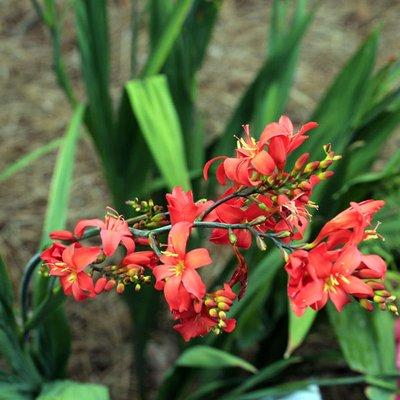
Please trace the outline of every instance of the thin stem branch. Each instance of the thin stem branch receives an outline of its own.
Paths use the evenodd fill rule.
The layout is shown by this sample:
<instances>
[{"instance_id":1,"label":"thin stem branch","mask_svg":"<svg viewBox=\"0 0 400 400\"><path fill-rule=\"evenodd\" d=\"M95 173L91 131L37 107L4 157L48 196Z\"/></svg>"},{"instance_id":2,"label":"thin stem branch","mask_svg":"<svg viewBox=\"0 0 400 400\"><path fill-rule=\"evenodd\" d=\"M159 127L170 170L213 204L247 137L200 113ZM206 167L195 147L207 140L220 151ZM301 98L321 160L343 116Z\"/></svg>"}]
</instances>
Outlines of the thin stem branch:
<instances>
[{"instance_id":1,"label":"thin stem branch","mask_svg":"<svg viewBox=\"0 0 400 400\"><path fill-rule=\"evenodd\" d=\"M257 192L257 188L245 188L231 194L225 197L220 199L217 201L205 211L201 217L201 220L205 220L203 219L208 215L215 209L222 204L234 198L241 197L248 197L248 196Z\"/></svg>"}]
</instances>

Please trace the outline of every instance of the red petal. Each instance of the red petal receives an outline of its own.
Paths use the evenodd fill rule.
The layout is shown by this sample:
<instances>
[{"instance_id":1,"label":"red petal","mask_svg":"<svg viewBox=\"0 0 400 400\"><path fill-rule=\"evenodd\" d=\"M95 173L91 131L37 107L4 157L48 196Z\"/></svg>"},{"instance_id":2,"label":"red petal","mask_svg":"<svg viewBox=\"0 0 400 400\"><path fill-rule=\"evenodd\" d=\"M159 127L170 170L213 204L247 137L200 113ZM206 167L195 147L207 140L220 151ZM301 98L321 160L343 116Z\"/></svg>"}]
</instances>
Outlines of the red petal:
<instances>
[{"instance_id":1,"label":"red petal","mask_svg":"<svg viewBox=\"0 0 400 400\"><path fill-rule=\"evenodd\" d=\"M273 159L270 154L269 155L266 151L262 151L256 155L251 161L252 166L260 173L264 175L268 175L272 173L274 171L275 167L275 163Z\"/></svg>"},{"instance_id":2,"label":"red petal","mask_svg":"<svg viewBox=\"0 0 400 400\"><path fill-rule=\"evenodd\" d=\"M96 260L99 255L101 251L101 249L97 247L84 247L80 248L75 248L75 250L73 256L73 264L76 268L77 272L80 272L90 264Z\"/></svg>"},{"instance_id":3,"label":"red petal","mask_svg":"<svg viewBox=\"0 0 400 400\"><path fill-rule=\"evenodd\" d=\"M205 285L200 276L195 270L189 269L185 269L182 275L182 281L183 285L188 292L195 296L200 300L204 297L206 288Z\"/></svg>"},{"instance_id":4,"label":"red petal","mask_svg":"<svg viewBox=\"0 0 400 400\"><path fill-rule=\"evenodd\" d=\"M53 240L73 241L77 240L76 239L72 232L65 230L62 230L58 231L54 231L50 233L49 237Z\"/></svg>"},{"instance_id":5,"label":"red petal","mask_svg":"<svg viewBox=\"0 0 400 400\"><path fill-rule=\"evenodd\" d=\"M204 248L199 248L189 251L185 256L185 268L196 269L200 267L208 265L212 263L212 259L211 258L208 250Z\"/></svg>"},{"instance_id":6,"label":"red petal","mask_svg":"<svg viewBox=\"0 0 400 400\"><path fill-rule=\"evenodd\" d=\"M350 301L349 297L346 293L345 291L338 287L337 287L335 291L329 291L329 297L334 304L336 308L339 312L341 312L345 305Z\"/></svg>"},{"instance_id":7,"label":"red petal","mask_svg":"<svg viewBox=\"0 0 400 400\"><path fill-rule=\"evenodd\" d=\"M208 176L209 170L211 166L214 162L218 160L224 159L227 157L225 156L218 156L216 157L215 157L206 162L203 169L203 176L205 180L208 180Z\"/></svg>"},{"instance_id":8,"label":"red petal","mask_svg":"<svg viewBox=\"0 0 400 400\"><path fill-rule=\"evenodd\" d=\"M106 256L111 256L116 250L118 246L122 239L122 234L119 232L111 230L106 230L102 229L100 233L101 238L103 247L103 251Z\"/></svg>"},{"instance_id":9,"label":"red petal","mask_svg":"<svg viewBox=\"0 0 400 400\"><path fill-rule=\"evenodd\" d=\"M171 276L173 277L168 278L165 284L164 289L164 293L166 300L168 303L171 309L173 309L178 310L179 308L180 303L179 298L179 286L181 285L181 281L180 277L175 276Z\"/></svg>"},{"instance_id":10,"label":"red petal","mask_svg":"<svg viewBox=\"0 0 400 400\"><path fill-rule=\"evenodd\" d=\"M83 234L85 229L88 227L97 227L101 229L105 227L104 222L99 219L89 219L87 220L83 220L79 221L75 227L74 231L75 235L79 237Z\"/></svg>"},{"instance_id":11,"label":"red petal","mask_svg":"<svg viewBox=\"0 0 400 400\"><path fill-rule=\"evenodd\" d=\"M168 239L168 250L179 255L183 259L185 255L186 250L186 246L190 232L192 224L188 222L179 222L173 226L169 234Z\"/></svg>"}]
</instances>

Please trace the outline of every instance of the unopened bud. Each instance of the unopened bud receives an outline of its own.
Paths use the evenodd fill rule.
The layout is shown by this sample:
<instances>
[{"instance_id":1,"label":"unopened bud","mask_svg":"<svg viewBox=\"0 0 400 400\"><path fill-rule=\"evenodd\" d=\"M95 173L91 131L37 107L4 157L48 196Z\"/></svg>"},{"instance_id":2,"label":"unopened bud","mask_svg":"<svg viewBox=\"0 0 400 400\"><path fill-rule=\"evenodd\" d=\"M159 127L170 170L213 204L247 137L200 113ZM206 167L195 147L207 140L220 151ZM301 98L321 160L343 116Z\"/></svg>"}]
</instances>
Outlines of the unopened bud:
<instances>
[{"instance_id":1,"label":"unopened bud","mask_svg":"<svg viewBox=\"0 0 400 400\"><path fill-rule=\"evenodd\" d=\"M113 288L115 287L116 283L116 281L112 279L108 281L107 282L104 288L105 291L109 291Z\"/></svg>"},{"instance_id":2,"label":"unopened bud","mask_svg":"<svg viewBox=\"0 0 400 400\"><path fill-rule=\"evenodd\" d=\"M214 318L217 318L218 316L218 310L215 308L213 308L209 310L209 315Z\"/></svg>"},{"instance_id":3,"label":"unopened bud","mask_svg":"<svg viewBox=\"0 0 400 400\"><path fill-rule=\"evenodd\" d=\"M124 292L125 288L125 287L124 283L120 282L121 283L118 283L116 290L118 294L122 294Z\"/></svg>"},{"instance_id":4,"label":"unopened bud","mask_svg":"<svg viewBox=\"0 0 400 400\"><path fill-rule=\"evenodd\" d=\"M382 297L386 297L388 298L392 295L386 290L379 290L375 291L375 294Z\"/></svg>"},{"instance_id":5,"label":"unopened bud","mask_svg":"<svg viewBox=\"0 0 400 400\"><path fill-rule=\"evenodd\" d=\"M140 291L141 287L141 285L140 284L136 284L134 288L134 289L136 292Z\"/></svg>"},{"instance_id":6,"label":"unopened bud","mask_svg":"<svg viewBox=\"0 0 400 400\"><path fill-rule=\"evenodd\" d=\"M329 167L331 164L332 166L333 160L331 159L326 159L320 162L320 167L321 169L325 169Z\"/></svg>"},{"instance_id":7,"label":"unopened bud","mask_svg":"<svg viewBox=\"0 0 400 400\"><path fill-rule=\"evenodd\" d=\"M309 158L309 153L304 153L297 159L294 166L294 170L297 171L301 170L304 166L308 160Z\"/></svg>"},{"instance_id":8,"label":"unopened bud","mask_svg":"<svg viewBox=\"0 0 400 400\"><path fill-rule=\"evenodd\" d=\"M302 181L298 186L298 188L303 189L301 190L308 191L312 189L312 188L310 183L306 181Z\"/></svg>"},{"instance_id":9,"label":"unopened bud","mask_svg":"<svg viewBox=\"0 0 400 400\"><path fill-rule=\"evenodd\" d=\"M385 289L385 285L384 284L377 281L369 280L371 281L367 281L366 284L371 287L374 291L379 290L383 290Z\"/></svg>"},{"instance_id":10,"label":"unopened bud","mask_svg":"<svg viewBox=\"0 0 400 400\"><path fill-rule=\"evenodd\" d=\"M378 295L374 295L373 300L374 302L379 303L385 303L385 298L382 297Z\"/></svg>"},{"instance_id":11,"label":"unopened bud","mask_svg":"<svg viewBox=\"0 0 400 400\"><path fill-rule=\"evenodd\" d=\"M261 224L267 220L266 216L260 216L254 219L249 223L252 225L257 225Z\"/></svg>"},{"instance_id":12,"label":"unopened bud","mask_svg":"<svg viewBox=\"0 0 400 400\"><path fill-rule=\"evenodd\" d=\"M237 243L237 237L234 233L233 230L229 229L228 237L231 244L234 245Z\"/></svg>"},{"instance_id":13,"label":"unopened bud","mask_svg":"<svg viewBox=\"0 0 400 400\"><path fill-rule=\"evenodd\" d=\"M263 251L267 250L267 246L264 240L259 236L257 236L256 239L256 243L258 248L262 251Z\"/></svg>"},{"instance_id":14,"label":"unopened bud","mask_svg":"<svg viewBox=\"0 0 400 400\"><path fill-rule=\"evenodd\" d=\"M317 176L320 180L324 180L328 179L334 175L334 172L332 171L326 171L324 172L318 173Z\"/></svg>"},{"instance_id":15,"label":"unopened bud","mask_svg":"<svg viewBox=\"0 0 400 400\"><path fill-rule=\"evenodd\" d=\"M392 304L387 305L387 308L397 316L399 315L397 306L396 305L392 303Z\"/></svg>"},{"instance_id":16,"label":"unopened bud","mask_svg":"<svg viewBox=\"0 0 400 400\"><path fill-rule=\"evenodd\" d=\"M218 304L215 301L209 298L210 299L206 299L204 303L206 307L214 307Z\"/></svg>"},{"instance_id":17,"label":"unopened bud","mask_svg":"<svg viewBox=\"0 0 400 400\"><path fill-rule=\"evenodd\" d=\"M359 304L365 309L369 311L373 311L374 307L372 302L366 299L360 299Z\"/></svg>"},{"instance_id":18,"label":"unopened bud","mask_svg":"<svg viewBox=\"0 0 400 400\"><path fill-rule=\"evenodd\" d=\"M315 171L319 168L320 162L318 161L314 161L307 164L304 170L304 173L310 173Z\"/></svg>"},{"instance_id":19,"label":"unopened bud","mask_svg":"<svg viewBox=\"0 0 400 400\"><path fill-rule=\"evenodd\" d=\"M283 231L279 232L276 236L279 238L285 238L291 236L291 232L289 231Z\"/></svg>"},{"instance_id":20,"label":"unopened bud","mask_svg":"<svg viewBox=\"0 0 400 400\"><path fill-rule=\"evenodd\" d=\"M218 316L220 319L225 320L226 318L226 313L223 311L219 311Z\"/></svg>"},{"instance_id":21,"label":"unopened bud","mask_svg":"<svg viewBox=\"0 0 400 400\"><path fill-rule=\"evenodd\" d=\"M225 326L227 326L225 322L221 319L220 321L219 319L218 326L223 329L227 327Z\"/></svg>"},{"instance_id":22,"label":"unopened bud","mask_svg":"<svg viewBox=\"0 0 400 400\"><path fill-rule=\"evenodd\" d=\"M227 304L223 302L219 302L217 305L220 310L227 311L230 309L230 306Z\"/></svg>"}]
</instances>

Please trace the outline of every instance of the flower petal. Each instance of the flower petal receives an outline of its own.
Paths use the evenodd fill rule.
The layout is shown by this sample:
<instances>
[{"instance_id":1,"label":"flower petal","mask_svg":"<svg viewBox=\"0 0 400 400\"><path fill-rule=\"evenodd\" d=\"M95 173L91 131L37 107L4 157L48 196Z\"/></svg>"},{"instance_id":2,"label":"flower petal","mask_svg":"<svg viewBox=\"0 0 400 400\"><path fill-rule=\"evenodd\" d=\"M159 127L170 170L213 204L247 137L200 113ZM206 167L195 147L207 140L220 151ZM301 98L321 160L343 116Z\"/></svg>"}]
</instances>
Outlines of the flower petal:
<instances>
[{"instance_id":1,"label":"flower petal","mask_svg":"<svg viewBox=\"0 0 400 400\"><path fill-rule=\"evenodd\" d=\"M203 298L205 294L206 289L205 285L200 276L195 270L187 269L185 269L183 274L182 275L182 282L186 290L190 293L198 298L199 300Z\"/></svg>"},{"instance_id":2,"label":"flower petal","mask_svg":"<svg viewBox=\"0 0 400 400\"><path fill-rule=\"evenodd\" d=\"M212 263L212 259L211 258L208 250L204 248L199 248L190 251L186 253L184 262L186 268L194 269L211 264Z\"/></svg>"}]
</instances>

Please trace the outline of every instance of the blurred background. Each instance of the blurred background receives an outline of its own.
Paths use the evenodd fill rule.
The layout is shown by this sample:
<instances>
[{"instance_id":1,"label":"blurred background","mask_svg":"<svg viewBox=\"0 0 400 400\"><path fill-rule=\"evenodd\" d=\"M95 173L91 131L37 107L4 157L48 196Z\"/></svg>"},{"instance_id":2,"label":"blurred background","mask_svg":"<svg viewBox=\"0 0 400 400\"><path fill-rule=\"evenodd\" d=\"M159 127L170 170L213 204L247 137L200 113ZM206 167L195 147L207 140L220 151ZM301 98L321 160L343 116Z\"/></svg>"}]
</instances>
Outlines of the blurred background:
<instances>
[{"instance_id":1,"label":"blurred background","mask_svg":"<svg viewBox=\"0 0 400 400\"><path fill-rule=\"evenodd\" d=\"M49 34L28 0L0 0L0 138L0 171L25 154L34 150L63 134L72 114L69 104L57 83L53 70L52 46ZM375 27L381 26L381 42L378 52L376 69L398 55L400 48L400 0L321 0L315 17L304 37L286 112L297 125L306 122L336 74ZM251 82L264 61L272 2L259 0L228 0L223 2L198 80L197 107L203 121L207 143L223 130L239 98ZM102 383L110 388L113 399L122 400L135 397L135 381L130 371L132 363L130 318L124 305L113 292L83 304L66 301L66 307L73 334L72 351L68 372L71 379ZM23 266L38 246L56 155L54 151L40 157L37 161L0 183L0 249L16 286L21 276ZM103 215L105 206L114 202L104 179L101 164L88 134L81 137L77 151L68 218L69 228L78 218L93 218ZM111 97L118 100L122 84L130 78L131 2L127 0L109 0L109 8ZM151 334L146 352L151 371L150 380L156 386L178 353L177 338L165 313L160 312L161 329ZM71 78L77 93L82 96L84 92L72 12L65 11L62 48ZM306 341L305 350L338 347L330 332L323 323ZM400 132L397 127L377 158L374 168L378 170L400 145ZM145 35L141 35L138 45L137 65L144 66L148 53L148 40ZM143 0L135 2L136 12L143 14L147 3ZM147 18L142 18L138 29L145 31L149 22ZM330 388L325 398L335 398L339 393Z\"/></svg>"}]
</instances>

